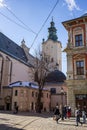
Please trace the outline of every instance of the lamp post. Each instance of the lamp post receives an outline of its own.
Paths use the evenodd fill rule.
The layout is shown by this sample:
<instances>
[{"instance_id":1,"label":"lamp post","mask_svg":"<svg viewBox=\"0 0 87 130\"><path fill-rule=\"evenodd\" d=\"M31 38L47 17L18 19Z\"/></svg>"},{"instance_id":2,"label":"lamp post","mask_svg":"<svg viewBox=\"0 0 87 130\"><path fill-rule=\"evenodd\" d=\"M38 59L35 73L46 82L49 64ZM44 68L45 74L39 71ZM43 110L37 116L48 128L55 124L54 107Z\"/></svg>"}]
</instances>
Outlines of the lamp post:
<instances>
[{"instance_id":1,"label":"lamp post","mask_svg":"<svg viewBox=\"0 0 87 130\"><path fill-rule=\"evenodd\" d=\"M61 86L61 114L62 120L64 120L63 113L64 115L63 110L63 100L64 90Z\"/></svg>"}]
</instances>

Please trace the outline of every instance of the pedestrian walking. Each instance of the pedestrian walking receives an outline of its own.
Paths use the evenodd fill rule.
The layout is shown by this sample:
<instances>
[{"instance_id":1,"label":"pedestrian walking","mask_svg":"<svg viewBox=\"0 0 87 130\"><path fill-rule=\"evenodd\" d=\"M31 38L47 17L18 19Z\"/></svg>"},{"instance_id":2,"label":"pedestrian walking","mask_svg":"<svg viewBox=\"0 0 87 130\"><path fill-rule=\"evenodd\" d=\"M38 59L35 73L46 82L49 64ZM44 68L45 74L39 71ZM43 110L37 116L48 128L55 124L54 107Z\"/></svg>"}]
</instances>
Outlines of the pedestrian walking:
<instances>
[{"instance_id":1,"label":"pedestrian walking","mask_svg":"<svg viewBox=\"0 0 87 130\"><path fill-rule=\"evenodd\" d=\"M79 122L82 126L82 122L80 120L80 109L77 109L76 107L75 113L76 121L76 126L78 126Z\"/></svg>"},{"instance_id":2,"label":"pedestrian walking","mask_svg":"<svg viewBox=\"0 0 87 130\"><path fill-rule=\"evenodd\" d=\"M71 116L71 107L69 105L67 108L67 116L69 120Z\"/></svg>"},{"instance_id":3,"label":"pedestrian walking","mask_svg":"<svg viewBox=\"0 0 87 130\"><path fill-rule=\"evenodd\" d=\"M18 106L14 106L14 108L13 113L16 114L18 113Z\"/></svg>"},{"instance_id":4,"label":"pedestrian walking","mask_svg":"<svg viewBox=\"0 0 87 130\"><path fill-rule=\"evenodd\" d=\"M64 120L65 110L64 106L62 106L62 109L61 120Z\"/></svg>"},{"instance_id":5,"label":"pedestrian walking","mask_svg":"<svg viewBox=\"0 0 87 130\"><path fill-rule=\"evenodd\" d=\"M86 121L86 113L84 108L83 107L82 114L83 122L85 125Z\"/></svg>"},{"instance_id":6,"label":"pedestrian walking","mask_svg":"<svg viewBox=\"0 0 87 130\"><path fill-rule=\"evenodd\" d=\"M57 105L54 111L54 119L56 120L57 124L60 118L60 113L58 105Z\"/></svg>"},{"instance_id":7,"label":"pedestrian walking","mask_svg":"<svg viewBox=\"0 0 87 130\"><path fill-rule=\"evenodd\" d=\"M66 120L67 116L67 106L65 104L64 109L64 117Z\"/></svg>"}]
</instances>

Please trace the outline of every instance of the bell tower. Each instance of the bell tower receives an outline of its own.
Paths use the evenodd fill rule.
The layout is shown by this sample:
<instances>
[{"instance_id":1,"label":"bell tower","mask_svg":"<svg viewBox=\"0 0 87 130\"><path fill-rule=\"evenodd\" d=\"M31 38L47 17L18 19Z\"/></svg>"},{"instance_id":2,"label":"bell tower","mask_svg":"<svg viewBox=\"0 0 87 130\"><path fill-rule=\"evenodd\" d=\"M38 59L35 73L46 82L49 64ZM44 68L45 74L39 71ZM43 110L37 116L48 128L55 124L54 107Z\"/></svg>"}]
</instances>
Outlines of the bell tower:
<instances>
[{"instance_id":1,"label":"bell tower","mask_svg":"<svg viewBox=\"0 0 87 130\"><path fill-rule=\"evenodd\" d=\"M62 46L60 41L58 41L57 32L57 28L56 30L55 24L53 20L53 17L52 20L50 23L50 27L48 29L48 37L46 41L44 40L43 39L42 46L42 52L46 55L47 59L47 61L48 59L50 64L49 65L49 70L52 71L56 69L60 70L61 72L62 68L62 59L61 50Z\"/></svg>"}]
</instances>

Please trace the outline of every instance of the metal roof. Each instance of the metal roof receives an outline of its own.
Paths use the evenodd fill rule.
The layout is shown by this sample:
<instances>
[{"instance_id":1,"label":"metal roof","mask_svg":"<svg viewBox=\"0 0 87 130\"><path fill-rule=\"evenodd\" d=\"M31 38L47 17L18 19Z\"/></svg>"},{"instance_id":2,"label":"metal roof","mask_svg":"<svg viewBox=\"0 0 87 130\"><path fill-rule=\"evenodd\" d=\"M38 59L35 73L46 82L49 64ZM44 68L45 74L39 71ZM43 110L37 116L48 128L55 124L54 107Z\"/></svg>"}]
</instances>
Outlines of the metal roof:
<instances>
[{"instance_id":1,"label":"metal roof","mask_svg":"<svg viewBox=\"0 0 87 130\"><path fill-rule=\"evenodd\" d=\"M6 36L2 33L0 31L0 51L1 51L13 57L14 56L16 58L18 58L24 61L25 63L27 60L27 58L24 52L23 48L22 48L16 44L16 43L11 40Z\"/></svg>"},{"instance_id":2,"label":"metal roof","mask_svg":"<svg viewBox=\"0 0 87 130\"><path fill-rule=\"evenodd\" d=\"M66 23L71 22L75 20L81 19L82 18L87 17L87 13L86 13L81 16L73 19L67 20L61 23Z\"/></svg>"},{"instance_id":3,"label":"metal roof","mask_svg":"<svg viewBox=\"0 0 87 130\"><path fill-rule=\"evenodd\" d=\"M27 58L23 49L24 48L22 48L10 39L2 33L0 31L0 51L1 51L13 57L26 63L27 63Z\"/></svg>"}]
</instances>

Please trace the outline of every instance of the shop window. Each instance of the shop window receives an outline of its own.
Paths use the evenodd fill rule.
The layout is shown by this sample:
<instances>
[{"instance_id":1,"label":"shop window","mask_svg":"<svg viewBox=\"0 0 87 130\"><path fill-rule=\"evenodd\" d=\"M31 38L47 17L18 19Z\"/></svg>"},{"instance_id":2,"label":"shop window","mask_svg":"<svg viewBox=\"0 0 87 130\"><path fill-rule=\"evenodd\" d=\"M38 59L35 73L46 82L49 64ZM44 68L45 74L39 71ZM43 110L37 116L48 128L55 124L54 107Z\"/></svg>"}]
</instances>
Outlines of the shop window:
<instances>
[{"instance_id":1,"label":"shop window","mask_svg":"<svg viewBox=\"0 0 87 130\"><path fill-rule=\"evenodd\" d=\"M84 75L84 61L76 61L76 69L77 75Z\"/></svg>"},{"instance_id":2,"label":"shop window","mask_svg":"<svg viewBox=\"0 0 87 130\"><path fill-rule=\"evenodd\" d=\"M83 45L82 42L82 34L78 34L80 35L75 35L75 47L82 46Z\"/></svg>"}]
</instances>

